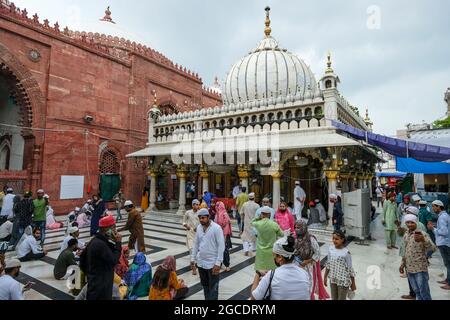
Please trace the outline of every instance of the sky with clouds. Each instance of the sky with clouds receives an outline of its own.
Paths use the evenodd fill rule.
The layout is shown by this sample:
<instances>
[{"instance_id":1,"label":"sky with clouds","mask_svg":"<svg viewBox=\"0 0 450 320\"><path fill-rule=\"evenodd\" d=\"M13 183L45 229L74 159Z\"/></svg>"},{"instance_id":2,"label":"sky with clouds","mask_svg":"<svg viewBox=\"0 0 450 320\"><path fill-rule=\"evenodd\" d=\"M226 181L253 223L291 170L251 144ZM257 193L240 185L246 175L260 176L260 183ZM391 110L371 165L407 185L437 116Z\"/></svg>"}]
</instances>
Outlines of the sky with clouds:
<instances>
[{"instance_id":1,"label":"sky with clouds","mask_svg":"<svg viewBox=\"0 0 450 320\"><path fill-rule=\"evenodd\" d=\"M57 20L62 27L68 25L71 30L111 33L139 41L162 53L175 62L199 73L205 84L211 84L215 76L224 79L231 66L256 46L263 37L266 4L271 6L272 36L278 40L281 46L298 55L309 65L318 80L324 74L327 51L331 51L334 69L341 79L340 92L363 113L367 107L374 122L374 132L392 135L407 124L433 121L444 116L446 111L444 93L450 85L450 23L447 16L450 11L450 1L446 0L347 0L343 1L329 0L314 1L294 0L136 0L78 0L15 0L15 4L33 14L37 12L41 20L48 18L52 24ZM116 25L105 24L99 21L109 4Z\"/></svg>"}]
</instances>

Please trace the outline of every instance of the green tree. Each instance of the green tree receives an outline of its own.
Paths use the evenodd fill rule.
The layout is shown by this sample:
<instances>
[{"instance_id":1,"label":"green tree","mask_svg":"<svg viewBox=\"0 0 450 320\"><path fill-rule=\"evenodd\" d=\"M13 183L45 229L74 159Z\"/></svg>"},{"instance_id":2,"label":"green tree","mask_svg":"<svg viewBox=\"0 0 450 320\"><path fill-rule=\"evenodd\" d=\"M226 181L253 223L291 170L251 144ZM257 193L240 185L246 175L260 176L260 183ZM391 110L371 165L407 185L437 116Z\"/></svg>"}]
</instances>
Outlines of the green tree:
<instances>
[{"instance_id":1,"label":"green tree","mask_svg":"<svg viewBox=\"0 0 450 320\"><path fill-rule=\"evenodd\" d=\"M433 123L433 127L437 129L439 129L450 128L450 116L442 120L438 120Z\"/></svg>"}]
</instances>

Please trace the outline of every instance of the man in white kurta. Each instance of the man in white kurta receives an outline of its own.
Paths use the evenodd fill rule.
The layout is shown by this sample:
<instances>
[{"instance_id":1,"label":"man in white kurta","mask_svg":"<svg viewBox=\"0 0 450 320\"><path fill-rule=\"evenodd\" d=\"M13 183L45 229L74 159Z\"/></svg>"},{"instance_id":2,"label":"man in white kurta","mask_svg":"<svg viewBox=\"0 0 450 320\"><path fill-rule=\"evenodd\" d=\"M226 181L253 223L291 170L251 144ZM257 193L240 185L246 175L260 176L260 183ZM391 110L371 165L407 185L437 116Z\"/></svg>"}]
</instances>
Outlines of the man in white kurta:
<instances>
[{"instance_id":1,"label":"man in white kurta","mask_svg":"<svg viewBox=\"0 0 450 320\"><path fill-rule=\"evenodd\" d=\"M296 186L294 190L294 213L296 221L300 220L302 216L302 212L304 205L305 200L306 198L306 194L304 190L300 186L300 182L296 180L295 184Z\"/></svg>"},{"instance_id":2,"label":"man in white kurta","mask_svg":"<svg viewBox=\"0 0 450 320\"><path fill-rule=\"evenodd\" d=\"M187 231L186 244L189 251L189 254L192 254L192 250L194 245L194 241L196 236L196 230L199 224L200 224L198 216L198 212L200 204L200 202L196 199L195 198L192 202L192 210L187 210L184 215L183 218L183 226ZM197 273L193 273L194 275Z\"/></svg>"},{"instance_id":3,"label":"man in white kurta","mask_svg":"<svg viewBox=\"0 0 450 320\"><path fill-rule=\"evenodd\" d=\"M244 253L246 256L250 256L250 251L256 251L256 239L254 231L253 232L252 222L256 215L256 211L259 209L259 205L255 201L255 194L253 193L248 194L249 200L243 204L240 213L242 218L244 222L244 226L243 230L241 234L241 238L243 242Z\"/></svg>"}]
</instances>

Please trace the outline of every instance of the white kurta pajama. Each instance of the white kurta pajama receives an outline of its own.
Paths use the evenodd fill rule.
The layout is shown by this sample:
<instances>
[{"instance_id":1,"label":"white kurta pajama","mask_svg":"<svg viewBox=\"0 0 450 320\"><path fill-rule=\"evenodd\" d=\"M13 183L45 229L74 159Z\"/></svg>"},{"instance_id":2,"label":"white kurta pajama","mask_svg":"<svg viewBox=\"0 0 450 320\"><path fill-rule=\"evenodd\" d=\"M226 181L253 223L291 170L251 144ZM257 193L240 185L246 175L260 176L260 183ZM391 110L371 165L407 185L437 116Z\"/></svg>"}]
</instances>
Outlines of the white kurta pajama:
<instances>
[{"instance_id":1,"label":"white kurta pajama","mask_svg":"<svg viewBox=\"0 0 450 320\"><path fill-rule=\"evenodd\" d=\"M189 251L191 253L194 245L194 241L196 236L196 230L199 224L199 221L197 213L192 210L187 210L189 211L186 211L183 217L183 225L185 225L190 228L187 232L187 237L186 244Z\"/></svg>"},{"instance_id":2,"label":"white kurta pajama","mask_svg":"<svg viewBox=\"0 0 450 320\"><path fill-rule=\"evenodd\" d=\"M300 220L302 216L302 212L306 195L305 191L299 186L296 186L294 190L294 215L296 216L296 220ZM298 201L298 198L303 201L303 202Z\"/></svg>"},{"instance_id":3,"label":"white kurta pajama","mask_svg":"<svg viewBox=\"0 0 450 320\"><path fill-rule=\"evenodd\" d=\"M256 215L256 211L260 208L258 204L251 200L244 203L242 207L240 213L242 217L243 214L244 228L243 232L241 236L243 243L244 252L256 251L256 237L252 226L252 222Z\"/></svg>"}]
</instances>

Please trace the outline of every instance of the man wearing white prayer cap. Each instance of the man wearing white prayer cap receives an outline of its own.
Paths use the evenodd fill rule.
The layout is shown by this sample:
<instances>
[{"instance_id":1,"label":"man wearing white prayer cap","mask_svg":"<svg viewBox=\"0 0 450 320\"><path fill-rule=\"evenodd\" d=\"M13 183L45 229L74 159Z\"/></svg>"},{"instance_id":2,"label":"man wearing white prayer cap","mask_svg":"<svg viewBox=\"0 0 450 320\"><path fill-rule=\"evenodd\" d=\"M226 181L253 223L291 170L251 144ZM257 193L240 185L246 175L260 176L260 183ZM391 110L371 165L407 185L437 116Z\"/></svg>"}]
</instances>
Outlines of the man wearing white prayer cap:
<instances>
[{"instance_id":1,"label":"man wearing white prayer cap","mask_svg":"<svg viewBox=\"0 0 450 320\"><path fill-rule=\"evenodd\" d=\"M431 296L428 282L429 280L428 268L427 251L436 251L436 248L426 232L418 229L418 218L415 214L407 213L404 218L405 223L408 229L403 237L405 249L402 258L402 263L399 270L401 274L404 274L406 269L408 280L415 294L417 300L431 300Z\"/></svg>"},{"instance_id":2,"label":"man wearing white prayer cap","mask_svg":"<svg viewBox=\"0 0 450 320\"><path fill-rule=\"evenodd\" d=\"M21 262L17 259L8 259L5 264L5 274L0 277L0 300L24 300L23 293L31 288L32 283L29 282L22 288L20 283L15 279L20 275Z\"/></svg>"},{"instance_id":3,"label":"man wearing white prayer cap","mask_svg":"<svg viewBox=\"0 0 450 320\"><path fill-rule=\"evenodd\" d=\"M254 201L255 199L255 194L251 192L248 196L249 200L244 203L239 213L241 214L241 218L243 222L244 226L241 234L241 238L243 242L243 247L245 256L251 256L251 252L256 252L256 239L254 231L253 232L252 222L256 215L257 210L261 207Z\"/></svg>"},{"instance_id":4,"label":"man wearing white prayer cap","mask_svg":"<svg viewBox=\"0 0 450 320\"><path fill-rule=\"evenodd\" d=\"M68 234L64 239L60 249L60 253L66 249L67 249L68 245L68 242L72 239L77 239L78 241L78 247L79 249L83 249L85 247L85 243L83 241L79 240L79 234L80 236L79 229L80 228L73 226L72 226L68 228L67 233Z\"/></svg>"},{"instance_id":5,"label":"man wearing white prayer cap","mask_svg":"<svg viewBox=\"0 0 450 320\"><path fill-rule=\"evenodd\" d=\"M300 181L296 181L295 184L296 185L294 191L294 210L293 215L295 215L295 221L300 220L302 216L302 211L304 207L304 203L306 199L306 193L300 185Z\"/></svg>"},{"instance_id":6,"label":"man wearing white prayer cap","mask_svg":"<svg viewBox=\"0 0 450 320\"><path fill-rule=\"evenodd\" d=\"M445 210L443 202L439 200L437 200L432 203L432 209L438 216L437 226L435 228L432 222L428 222L428 229L434 233L436 240L436 244L440 252L445 265L447 270L447 276L446 280L440 281L438 282L445 285L440 288L446 290L450 290L450 216Z\"/></svg>"}]
</instances>

